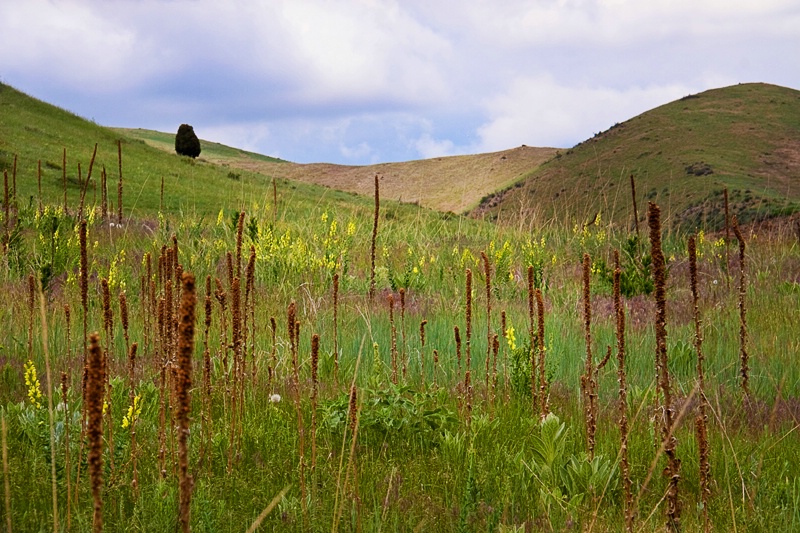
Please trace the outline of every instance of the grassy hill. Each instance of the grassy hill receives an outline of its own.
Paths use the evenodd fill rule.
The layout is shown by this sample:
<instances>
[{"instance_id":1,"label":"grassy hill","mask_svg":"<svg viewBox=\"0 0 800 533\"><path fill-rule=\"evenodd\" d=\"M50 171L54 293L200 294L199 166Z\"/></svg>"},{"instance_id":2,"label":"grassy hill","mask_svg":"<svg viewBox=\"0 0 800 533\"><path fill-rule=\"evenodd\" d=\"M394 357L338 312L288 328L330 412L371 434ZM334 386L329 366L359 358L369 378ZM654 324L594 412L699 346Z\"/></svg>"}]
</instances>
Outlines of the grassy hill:
<instances>
[{"instance_id":1,"label":"grassy hill","mask_svg":"<svg viewBox=\"0 0 800 533\"><path fill-rule=\"evenodd\" d=\"M66 174L67 203L71 210L78 206L81 188L80 179L85 179L96 142L97 152L86 200L89 205L100 203L100 178L103 167L108 175L109 201L116 206L119 169L117 140L122 142L123 204L126 217L152 218L162 207L164 212L216 217L220 210L252 210L255 203L262 208L273 205L272 180L259 173L237 167L233 169L217 163L233 161L240 157L252 161L280 163L274 159L215 144L203 143L204 156L195 160L154 147L162 138L136 129L130 133L103 127L64 110L33 98L9 86L0 84L0 171L7 170L11 189L16 158L16 199L20 206L32 204L39 199L38 166L41 162L41 197L46 202L62 204L64 197L64 174ZM373 208L370 199L310 184L279 179L277 185L279 206L292 204L293 216L299 216L322 205L335 204L347 210ZM164 181L163 204L161 189L162 177ZM63 163L66 150L66 169Z\"/></svg>"},{"instance_id":2,"label":"grassy hill","mask_svg":"<svg viewBox=\"0 0 800 533\"><path fill-rule=\"evenodd\" d=\"M671 226L690 228L698 226L719 227L723 222L723 188L729 188L731 210L743 222L765 219L799 210L800 196L800 91L764 84L741 84L685 97L618 124L571 149L561 152L553 159L530 173L513 187L486 198L472 214L498 220L527 221L571 218L575 223L590 222L599 211L606 220L632 224L630 176L635 176L640 220L644 217L647 200L659 202Z\"/></svg>"},{"instance_id":3,"label":"grassy hill","mask_svg":"<svg viewBox=\"0 0 800 533\"><path fill-rule=\"evenodd\" d=\"M338 165L325 163L299 164L227 147L219 144L203 141L201 159L235 169L259 173L266 176L299 181L321 185L335 189L369 196L373 194L375 174L381 175L381 197L388 199L413 203L441 211L461 213L476 207L483 197L510 185L555 155L556 148L536 148L524 146L500 152L435 158L416 161L359 166ZM174 134L140 129L117 129L123 134L143 141L149 145L170 152L174 152Z\"/></svg>"}]
</instances>

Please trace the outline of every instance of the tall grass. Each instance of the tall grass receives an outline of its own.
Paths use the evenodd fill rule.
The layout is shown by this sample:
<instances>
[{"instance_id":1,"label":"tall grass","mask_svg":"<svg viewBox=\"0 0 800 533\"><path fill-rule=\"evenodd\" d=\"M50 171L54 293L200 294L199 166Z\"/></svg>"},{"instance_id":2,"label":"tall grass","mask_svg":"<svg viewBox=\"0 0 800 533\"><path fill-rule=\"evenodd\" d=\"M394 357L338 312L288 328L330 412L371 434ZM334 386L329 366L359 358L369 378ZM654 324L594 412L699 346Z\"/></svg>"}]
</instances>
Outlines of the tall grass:
<instances>
[{"instance_id":1,"label":"tall grass","mask_svg":"<svg viewBox=\"0 0 800 533\"><path fill-rule=\"evenodd\" d=\"M73 530L104 526L109 530L240 530L257 523L264 529L295 531L335 529L457 531L460 523L471 530L654 529L665 523L684 529L790 529L800 515L800 473L794 405L800 376L790 364L798 348L787 325L799 320L794 273L799 252L793 240L766 237L748 241L746 290L751 401L733 393L739 384L739 292L726 290L723 251L713 235L695 242L696 282L692 282L685 238L678 234L662 235L651 245L658 295L621 296L619 284L630 258L622 256L607 278L602 267L631 235L620 227L550 228L545 245L534 249L531 235L386 202L381 208L381 237L375 246L375 289L389 308L369 302L373 209L367 204L340 211L323 201L315 210L299 211L286 199L284 216L275 222L271 204L248 210L247 231L240 231L243 209L223 213L220 223L191 216L171 217L146 230L130 215L124 230L100 221L89 204L84 221L65 217L75 259L44 292L53 369L87 379L64 390L54 417L54 444L47 433L47 413L29 403L19 370L29 353L36 366L45 364L43 341L31 335L27 280L40 263L1 264L3 289L13 296L1 314L0 345L20 347L1 361L3 413L8 422L11 513L17 530L49 528L51 483L41 474L56 466L58 498L68 502ZM177 274L205 276L203 343L184 343ZM32 257L42 257L35 208L18 214L24 244ZM580 374L593 384L593 444L585 439ZM87 339L66 309L81 308L84 331L105 330L104 338L90 337L92 350L80 349ZM661 480L659 463L680 460L680 495L672 500L675 471ZM703 314L703 388L699 388L696 309ZM597 346L616 346L615 371L603 372ZM94 349L108 351L108 364L96 392ZM88 447L91 483L80 484L81 446ZM505 336L512 325L530 331L514 350ZM128 428L121 421L139 396L142 411ZM654 362L659 365L660 411L654 411ZM542 287L534 288L533 261L542 258ZM682 420L696 421L708 409L705 434ZM115 297L120 301L120 320L105 319ZM241 276L240 243L252 252ZM264 505L289 486L288 490L263 517ZM406 335L406 323L424 325L423 333ZM481 290L473 288L474 269L483 274ZM587 344L585 303L590 306L590 340ZM487 334L473 335L473 324L484 324ZM373 356L358 363L364 345ZM150 255L159 256L157 268L148 267Z\"/></svg>"}]
</instances>

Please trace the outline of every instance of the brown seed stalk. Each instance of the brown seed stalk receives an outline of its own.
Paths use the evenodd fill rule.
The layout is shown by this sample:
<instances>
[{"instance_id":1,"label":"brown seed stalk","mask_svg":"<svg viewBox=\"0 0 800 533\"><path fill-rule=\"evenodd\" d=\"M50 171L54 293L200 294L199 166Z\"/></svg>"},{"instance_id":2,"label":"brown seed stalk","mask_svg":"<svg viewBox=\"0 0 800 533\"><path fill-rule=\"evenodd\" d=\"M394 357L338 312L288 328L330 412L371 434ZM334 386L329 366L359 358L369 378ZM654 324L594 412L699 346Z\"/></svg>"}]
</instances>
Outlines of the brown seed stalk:
<instances>
[{"instance_id":1,"label":"brown seed stalk","mask_svg":"<svg viewBox=\"0 0 800 533\"><path fill-rule=\"evenodd\" d=\"M119 294L120 318L123 327L123 331L125 342L126 348L126 352L130 351L129 328L129 321L127 299L125 291Z\"/></svg>"},{"instance_id":2,"label":"brown seed stalk","mask_svg":"<svg viewBox=\"0 0 800 533\"><path fill-rule=\"evenodd\" d=\"M404 288L399 288L400 304L401 331L402 341L402 374L404 380L407 376L407 365L408 359L406 339L405 317L406 307L406 293Z\"/></svg>"},{"instance_id":3,"label":"brown seed stalk","mask_svg":"<svg viewBox=\"0 0 800 533\"><path fill-rule=\"evenodd\" d=\"M210 329L212 324L212 313L213 309L212 300L212 293L211 276L207 274L205 288L206 293L204 303L204 335L203 340L204 344L203 357L203 402L202 431L203 435L201 441L202 445L201 456L203 459L211 438L210 432L211 422L211 364L209 340Z\"/></svg>"},{"instance_id":4,"label":"brown seed stalk","mask_svg":"<svg viewBox=\"0 0 800 533\"><path fill-rule=\"evenodd\" d=\"M231 402L231 432L229 445L228 466L228 473L232 472L235 449L236 437L238 434L238 425L242 422L238 417L239 401L238 387L242 386L239 380L241 369L242 359L241 308L241 299L240 282L239 277L234 277L231 290L232 296L231 302L232 324L233 366L231 373L231 392L230 396Z\"/></svg>"},{"instance_id":5,"label":"brown seed stalk","mask_svg":"<svg viewBox=\"0 0 800 533\"><path fill-rule=\"evenodd\" d=\"M467 399L466 403L467 409L467 425L469 426L471 419L472 399L471 370L471 344L472 322L472 273L470 269L466 269L465 296L465 321L466 325L465 338L465 354L466 356L464 389L467 395Z\"/></svg>"},{"instance_id":6,"label":"brown seed stalk","mask_svg":"<svg viewBox=\"0 0 800 533\"><path fill-rule=\"evenodd\" d=\"M391 293L387 295L387 303L389 311L390 332L391 346L391 361L392 373L391 377L392 383L397 384L398 380L398 375L396 331L394 320L394 297Z\"/></svg>"},{"instance_id":7,"label":"brown seed stalk","mask_svg":"<svg viewBox=\"0 0 800 533\"><path fill-rule=\"evenodd\" d=\"M298 466L301 490L301 504L304 521L307 520L307 513L306 496L307 492L305 474L305 428L302 411L298 354L298 339L299 326L296 315L296 304L293 300L289 305L287 312L287 330L289 334L290 345L290 349L292 353L292 386L297 418L298 440L298 456L299 462Z\"/></svg>"},{"instance_id":8,"label":"brown seed stalk","mask_svg":"<svg viewBox=\"0 0 800 533\"><path fill-rule=\"evenodd\" d=\"M374 197L375 203L374 212L373 229L372 233L370 254L371 260L369 295L370 301L374 301L375 287L375 274L376 252L376 243L378 230L379 212L380 203L379 196L379 178L376 173L374 180Z\"/></svg>"},{"instance_id":9,"label":"brown seed stalk","mask_svg":"<svg viewBox=\"0 0 800 533\"><path fill-rule=\"evenodd\" d=\"M454 337L456 345L457 371L457 376L461 376L462 358L462 343L460 333L458 326L454 326Z\"/></svg>"},{"instance_id":10,"label":"brown seed stalk","mask_svg":"<svg viewBox=\"0 0 800 533\"><path fill-rule=\"evenodd\" d=\"M532 405L534 414L540 408L538 400L537 359L536 348L535 303L534 280L534 267L529 264L527 272L528 305L529 325L529 348L531 395Z\"/></svg>"},{"instance_id":11,"label":"brown seed stalk","mask_svg":"<svg viewBox=\"0 0 800 533\"><path fill-rule=\"evenodd\" d=\"M545 360L546 352L544 340L545 331L544 314L544 307L541 290L537 288L535 292L537 307L537 317L538 327L537 336L538 340L539 382L539 388L540 410L541 416L545 417L549 412L548 393L547 395L548 385L545 370Z\"/></svg>"},{"instance_id":12,"label":"brown seed stalk","mask_svg":"<svg viewBox=\"0 0 800 533\"><path fill-rule=\"evenodd\" d=\"M661 241L660 207L650 201L648 208L648 222L650 231L651 253L654 279L656 307L655 325L656 347L656 361L659 378L659 387L663 400L662 411L663 415L662 432L662 443L669 462L664 474L669 478L667 494L667 524L670 529L678 532L680 525L681 503L679 499L678 484L680 477L680 462L676 454L677 440L673 432L674 415L671 392L670 378L667 364L666 327L666 266Z\"/></svg>"},{"instance_id":13,"label":"brown seed stalk","mask_svg":"<svg viewBox=\"0 0 800 533\"><path fill-rule=\"evenodd\" d=\"M135 341L129 348L129 403L132 409L129 422L130 442L130 455L132 467L132 479L131 484L135 497L138 496L138 478L137 461L136 426L137 418L136 414L135 373L135 364L138 345Z\"/></svg>"},{"instance_id":14,"label":"brown seed stalk","mask_svg":"<svg viewBox=\"0 0 800 533\"><path fill-rule=\"evenodd\" d=\"M311 467L312 477L316 469L317 450L316 433L317 424L316 417L316 413L318 404L319 386L318 366L319 360L319 334L313 334L311 341L311 364L312 380L311 403L311 427L310 431L311 437Z\"/></svg>"},{"instance_id":15,"label":"brown seed stalk","mask_svg":"<svg viewBox=\"0 0 800 533\"><path fill-rule=\"evenodd\" d=\"M271 389L277 366L277 325L274 317L270 317L270 324L272 340L270 363L268 369L268 387Z\"/></svg>"},{"instance_id":16,"label":"brown seed stalk","mask_svg":"<svg viewBox=\"0 0 800 533\"><path fill-rule=\"evenodd\" d=\"M103 354L98 333L93 333L90 338L90 348L87 361L88 369L87 389L86 394L88 418L87 433L89 444L88 460L94 505L93 522L93 531L97 533L101 532L103 528L102 506L103 464L102 454L103 442L103 401L105 386Z\"/></svg>"},{"instance_id":17,"label":"brown seed stalk","mask_svg":"<svg viewBox=\"0 0 800 533\"><path fill-rule=\"evenodd\" d=\"M594 417L596 396L594 384L594 376L595 372L592 351L591 324L591 305L590 286L591 258L586 252L583 257L583 307L584 331L586 350L584 373L581 377L581 388L583 399L584 413L587 435L587 452L591 460L594 455L596 421Z\"/></svg>"},{"instance_id":18,"label":"brown seed stalk","mask_svg":"<svg viewBox=\"0 0 800 533\"><path fill-rule=\"evenodd\" d=\"M491 301L491 266L488 258L485 252L481 251L481 256L484 268L486 297L487 319L487 349L485 363L485 386L484 388L488 397L489 389L489 370L491 355L492 342L491 313L492 308Z\"/></svg>"},{"instance_id":19,"label":"brown seed stalk","mask_svg":"<svg viewBox=\"0 0 800 533\"><path fill-rule=\"evenodd\" d=\"M749 383L749 355L747 349L747 342L746 299L746 291L747 293L745 262L745 241L739 227L737 218L734 214L733 221L733 231L738 241L739 257L739 281L738 304L740 317L740 367L741 387L746 396L750 396Z\"/></svg>"},{"instance_id":20,"label":"brown seed stalk","mask_svg":"<svg viewBox=\"0 0 800 533\"><path fill-rule=\"evenodd\" d=\"M634 174L630 174L630 179L631 191L634 217L635 227L637 238L640 238L639 221L636 193Z\"/></svg>"},{"instance_id":21,"label":"brown seed stalk","mask_svg":"<svg viewBox=\"0 0 800 533\"><path fill-rule=\"evenodd\" d=\"M423 389L425 386L425 348L426 340L425 327L428 322L426 319L420 322L419 332L421 348L420 351L420 371L422 382Z\"/></svg>"},{"instance_id":22,"label":"brown seed stalk","mask_svg":"<svg viewBox=\"0 0 800 533\"><path fill-rule=\"evenodd\" d=\"M238 218L236 238L236 250L235 277L242 278L241 274L242 256L243 233L245 217L245 212L241 211Z\"/></svg>"},{"instance_id":23,"label":"brown seed stalk","mask_svg":"<svg viewBox=\"0 0 800 533\"><path fill-rule=\"evenodd\" d=\"M703 506L703 518L705 531L710 531L710 524L708 508L711 492L710 488L711 474L709 457L711 452L707 434L707 415L708 401L705 395L704 386L704 355L702 349L702 325L699 310L699 299L697 283L697 271L696 240L693 234L688 240L688 251L690 267L690 283L692 295L693 316L695 328L694 343L697 356L697 368L698 390L700 398L699 413L695 420L695 431L698 442L700 495Z\"/></svg>"},{"instance_id":24,"label":"brown seed stalk","mask_svg":"<svg viewBox=\"0 0 800 533\"><path fill-rule=\"evenodd\" d=\"M177 358L178 370L178 377L176 385L176 416L178 427L179 483L179 521L182 531L186 533L190 532L190 508L193 479L188 470L188 447L190 404L190 392L192 385L192 359L194 351L194 336L196 297L195 278L193 274L187 272L182 275L182 293L178 333L179 341Z\"/></svg>"}]
</instances>

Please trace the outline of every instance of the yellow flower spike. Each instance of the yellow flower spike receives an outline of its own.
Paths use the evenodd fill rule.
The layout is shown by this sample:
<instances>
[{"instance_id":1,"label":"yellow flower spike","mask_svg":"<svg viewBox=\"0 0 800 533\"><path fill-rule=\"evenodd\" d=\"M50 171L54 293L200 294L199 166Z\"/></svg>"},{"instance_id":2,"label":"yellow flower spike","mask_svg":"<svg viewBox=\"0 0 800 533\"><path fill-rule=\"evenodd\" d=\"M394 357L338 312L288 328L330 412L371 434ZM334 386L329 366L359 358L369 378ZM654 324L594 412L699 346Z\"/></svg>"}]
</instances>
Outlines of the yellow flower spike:
<instances>
[{"instance_id":1,"label":"yellow flower spike","mask_svg":"<svg viewBox=\"0 0 800 533\"><path fill-rule=\"evenodd\" d=\"M41 402L42 398L41 386L37 376L37 372L34 364L32 360L29 360L24 366L24 377L27 388L27 395L32 405L37 408L41 408L42 406Z\"/></svg>"},{"instance_id":2,"label":"yellow flower spike","mask_svg":"<svg viewBox=\"0 0 800 533\"><path fill-rule=\"evenodd\" d=\"M220 226L223 222L224 217L224 213L223 209L220 209L220 210L217 217L216 224L218 226Z\"/></svg>"},{"instance_id":3,"label":"yellow flower spike","mask_svg":"<svg viewBox=\"0 0 800 533\"><path fill-rule=\"evenodd\" d=\"M127 428L134 422L138 419L141 413L141 396L137 394L134 398L132 405L130 405L125 416L123 417L122 424L122 428Z\"/></svg>"},{"instance_id":4,"label":"yellow flower spike","mask_svg":"<svg viewBox=\"0 0 800 533\"><path fill-rule=\"evenodd\" d=\"M512 352L516 350L516 343L515 330L513 325L509 324L506 330L505 334L507 343L509 348Z\"/></svg>"}]
</instances>

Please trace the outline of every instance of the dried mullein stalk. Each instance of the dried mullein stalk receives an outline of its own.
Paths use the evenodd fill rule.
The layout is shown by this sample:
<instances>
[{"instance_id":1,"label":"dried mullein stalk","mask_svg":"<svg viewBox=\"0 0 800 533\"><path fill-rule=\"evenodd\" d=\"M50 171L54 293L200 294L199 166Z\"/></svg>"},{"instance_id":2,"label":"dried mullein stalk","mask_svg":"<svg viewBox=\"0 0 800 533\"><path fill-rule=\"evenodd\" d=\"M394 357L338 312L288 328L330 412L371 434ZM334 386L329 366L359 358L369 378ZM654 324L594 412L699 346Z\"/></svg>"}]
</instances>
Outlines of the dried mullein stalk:
<instances>
[{"instance_id":1,"label":"dried mullein stalk","mask_svg":"<svg viewBox=\"0 0 800 533\"><path fill-rule=\"evenodd\" d=\"M689 238L688 247L690 270L690 283L692 295L694 327L695 326L694 344L697 356L697 375L700 399L699 413L695 420L695 430L698 442L699 456L699 469L700 495L703 509L704 530L710 532L710 523L708 509L710 494L711 472L709 459L710 453L710 447L707 434L707 419L708 401L705 395L704 358L702 347L702 326L699 309L699 299L697 281L697 267L696 240L694 235Z\"/></svg>"},{"instance_id":2,"label":"dried mullein stalk","mask_svg":"<svg viewBox=\"0 0 800 533\"><path fill-rule=\"evenodd\" d=\"M189 522L191 495L193 480L188 471L188 446L190 403L190 391L192 387L192 359L194 351L195 308L196 304L195 279L193 274L187 272L183 274L183 283L178 333L179 341L177 359L178 377L176 385L176 416L178 427L179 479L179 521L182 531L187 533L191 530Z\"/></svg>"},{"instance_id":3,"label":"dried mullein stalk","mask_svg":"<svg viewBox=\"0 0 800 533\"><path fill-rule=\"evenodd\" d=\"M656 311L655 324L656 350L656 362L659 378L659 388L662 394L663 404L662 442L668 462L665 474L669 479L666 498L668 527L677 532L680 528L681 503L679 499L678 484L680 477L680 461L676 455L677 440L674 434L674 418L669 371L667 366L666 325L666 266L661 241L660 207L650 201L648 208L648 221L650 232L651 252L655 290Z\"/></svg>"},{"instance_id":4,"label":"dried mullein stalk","mask_svg":"<svg viewBox=\"0 0 800 533\"><path fill-rule=\"evenodd\" d=\"M749 383L749 355L747 349L746 297L747 287L746 282L745 259L745 241L739 227L737 218L734 214L733 219L733 231L738 241L739 257L739 281L738 304L740 319L740 367L741 387L746 396L750 396Z\"/></svg>"},{"instance_id":5,"label":"dried mullein stalk","mask_svg":"<svg viewBox=\"0 0 800 533\"><path fill-rule=\"evenodd\" d=\"M487 347L485 363L485 384L484 388L487 394L489 393L489 372L491 356L492 342L491 313L492 308L491 297L491 267L487 255L482 250L481 257L483 262L485 279L486 302L487 314Z\"/></svg>"},{"instance_id":6,"label":"dried mullein stalk","mask_svg":"<svg viewBox=\"0 0 800 533\"><path fill-rule=\"evenodd\" d=\"M544 339L545 332L544 315L544 307L541 289L536 289L535 296L537 307L537 319L538 325L537 329L539 373L539 389L540 411L541 416L544 417L549 413L548 394L548 386L546 372L546 351Z\"/></svg>"},{"instance_id":7,"label":"dried mullein stalk","mask_svg":"<svg viewBox=\"0 0 800 533\"><path fill-rule=\"evenodd\" d=\"M319 335L314 334L311 339L311 368L312 378L311 403L311 426L310 430L311 438L311 471L313 476L316 469L317 450L316 433L317 426L316 419L316 413L318 405L319 387L318 365L319 363Z\"/></svg>"},{"instance_id":8,"label":"dried mullein stalk","mask_svg":"<svg viewBox=\"0 0 800 533\"><path fill-rule=\"evenodd\" d=\"M472 400L473 389L471 382L471 343L472 321L472 273L470 269L466 269L465 294L465 322L466 326L465 333L465 357L466 355L465 367L464 388L466 395L466 409L467 427L471 422Z\"/></svg>"},{"instance_id":9,"label":"dried mullein stalk","mask_svg":"<svg viewBox=\"0 0 800 533\"><path fill-rule=\"evenodd\" d=\"M595 389L593 385L594 373L594 365L592 351L591 326L591 305L590 284L591 260L589 254L583 254L583 312L586 353L584 372L581 376L581 388L583 399L583 405L587 436L587 450L589 457L593 459L595 442L596 420L594 419L596 396Z\"/></svg>"},{"instance_id":10,"label":"dried mullein stalk","mask_svg":"<svg viewBox=\"0 0 800 533\"><path fill-rule=\"evenodd\" d=\"M397 384L398 380L398 370L396 329L394 319L394 296L390 293L387 297L387 303L389 311L390 333L391 347L390 351L391 357L391 363L392 373L391 377L392 383Z\"/></svg>"},{"instance_id":11,"label":"dried mullein stalk","mask_svg":"<svg viewBox=\"0 0 800 533\"><path fill-rule=\"evenodd\" d=\"M374 300L375 288L375 275L376 253L376 243L378 230L379 212L380 203L379 196L379 178L376 173L374 180L374 206L374 219L370 250L371 266L370 274L369 297L370 301Z\"/></svg>"},{"instance_id":12,"label":"dried mullein stalk","mask_svg":"<svg viewBox=\"0 0 800 533\"><path fill-rule=\"evenodd\" d=\"M536 343L535 310L534 271L534 267L529 265L527 273L528 305L529 325L530 369L531 397L533 410L534 414L538 408L537 354L535 349Z\"/></svg>"},{"instance_id":13,"label":"dried mullein stalk","mask_svg":"<svg viewBox=\"0 0 800 533\"><path fill-rule=\"evenodd\" d=\"M87 433L89 445L88 461L94 505L93 522L93 530L100 533L103 529L102 508L103 462L102 458L103 438L103 403L105 386L103 352L98 334L94 333L90 338L90 348L87 360L88 376L86 389L87 411L88 416Z\"/></svg>"},{"instance_id":14,"label":"dried mullein stalk","mask_svg":"<svg viewBox=\"0 0 800 533\"><path fill-rule=\"evenodd\" d=\"M399 288L400 304L401 331L402 341L402 350L401 354L402 364L402 374L404 379L407 377L407 360L408 362L406 339L405 318L406 304L406 293L404 288Z\"/></svg>"}]
</instances>

